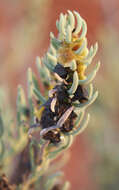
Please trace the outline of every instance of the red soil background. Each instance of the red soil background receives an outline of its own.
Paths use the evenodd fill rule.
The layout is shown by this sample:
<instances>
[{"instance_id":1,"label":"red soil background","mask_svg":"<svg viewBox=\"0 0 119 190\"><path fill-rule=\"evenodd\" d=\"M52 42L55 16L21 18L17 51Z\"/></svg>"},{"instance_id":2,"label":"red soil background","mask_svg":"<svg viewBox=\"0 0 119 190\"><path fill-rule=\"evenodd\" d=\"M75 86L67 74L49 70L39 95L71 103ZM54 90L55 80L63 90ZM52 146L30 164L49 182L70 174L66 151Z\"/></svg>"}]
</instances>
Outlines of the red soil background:
<instances>
[{"instance_id":1,"label":"red soil background","mask_svg":"<svg viewBox=\"0 0 119 190\"><path fill-rule=\"evenodd\" d=\"M17 93L17 86L20 82L26 89L26 73L29 66L36 72L35 59L36 55L43 56L49 45L49 34L52 30L55 34L57 33L55 24L56 20L61 12L65 13L68 9L73 10L79 11L81 15L87 22L88 28L88 32L87 36L90 44L96 42L98 31L106 25L108 26L115 27L118 31L119 27L118 23L119 13L119 1L117 0L110 1L106 0L79 0L49 0L50 3L46 3L46 5L37 6L37 2L34 6L34 0L24 1L1 1L0 2L0 67L0 85L4 86L9 89L10 99L14 107ZM99 188L96 186L95 179L91 176L94 159L97 159L93 149L90 144L85 132L76 139L71 149L71 159L64 168L66 179L70 180L72 185L71 190L79 189L86 190L94 190ZM26 42L27 35L32 32L31 36ZM34 22L36 25L36 29L32 30L34 26ZM21 35L23 35L23 39L21 39ZM14 35L17 37L14 40Z\"/></svg>"}]
</instances>

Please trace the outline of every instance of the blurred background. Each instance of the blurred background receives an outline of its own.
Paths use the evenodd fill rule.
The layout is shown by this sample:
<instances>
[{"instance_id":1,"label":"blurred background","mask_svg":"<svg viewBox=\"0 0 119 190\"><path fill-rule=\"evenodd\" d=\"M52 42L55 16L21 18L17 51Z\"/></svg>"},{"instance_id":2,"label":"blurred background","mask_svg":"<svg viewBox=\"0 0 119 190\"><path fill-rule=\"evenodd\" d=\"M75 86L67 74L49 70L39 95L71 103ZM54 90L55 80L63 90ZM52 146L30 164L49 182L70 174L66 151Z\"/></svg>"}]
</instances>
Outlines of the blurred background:
<instances>
[{"instance_id":1,"label":"blurred background","mask_svg":"<svg viewBox=\"0 0 119 190\"><path fill-rule=\"evenodd\" d=\"M57 33L55 24L61 12L65 13L69 9L78 11L87 22L88 28L88 32L87 36L89 45L94 44L97 40L99 44L99 50L94 63L99 60L102 62L101 67L94 82L99 92L99 96L95 103L91 107L88 111L90 112L92 117L88 126L84 133L77 137L70 150L70 159L64 169L66 179L70 180L72 185L71 190L117 190L119 189L119 147L118 149L119 141L119 131L118 127L119 121L119 107L118 103L119 89L118 71L119 71L119 0L75 0L31 0L27 1L9 0L0 0L0 85L5 91L9 99L9 103L14 111L15 112L17 89L18 84L22 84L26 92L27 81L26 78L27 68L30 67L34 70L38 77L38 74L36 69L35 60L36 56L43 56L49 45L49 35L50 31ZM8 104L6 100L3 105L7 108Z\"/></svg>"}]
</instances>

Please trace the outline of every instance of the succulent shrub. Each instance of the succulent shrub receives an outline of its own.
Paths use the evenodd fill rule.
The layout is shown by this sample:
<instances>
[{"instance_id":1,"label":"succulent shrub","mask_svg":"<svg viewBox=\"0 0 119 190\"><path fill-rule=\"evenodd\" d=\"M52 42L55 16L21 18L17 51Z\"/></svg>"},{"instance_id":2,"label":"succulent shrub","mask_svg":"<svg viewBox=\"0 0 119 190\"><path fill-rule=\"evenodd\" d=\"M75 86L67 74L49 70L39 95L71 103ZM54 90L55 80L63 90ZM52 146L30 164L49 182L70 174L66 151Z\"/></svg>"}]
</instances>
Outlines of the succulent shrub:
<instances>
[{"instance_id":1,"label":"succulent shrub","mask_svg":"<svg viewBox=\"0 0 119 190\"><path fill-rule=\"evenodd\" d=\"M86 127L89 121L90 115L85 113L87 107L94 102L98 95L98 91L94 92L92 82L100 66L100 62L98 62L92 72L86 75L86 69L91 63L97 51L98 47L97 43L89 48L88 47L86 35L87 31L87 25L84 19L75 11L66 13L68 14L60 14L60 18L56 22L56 26L58 30L58 35L56 38L53 33L50 33L50 46L43 58L37 57L36 60L37 67L45 90L44 94L41 93L37 77L29 67L28 72L28 105L26 100L23 88L20 86L18 87L17 108L17 124L18 128L17 132L20 140L20 144L16 140L17 147L14 151L16 153L19 148L21 142L23 150L21 154L23 154L24 149L29 149L26 152L28 158L27 163L31 162L27 169L27 175L25 170L24 172L26 180L18 180L17 184L19 189L45 189L49 190L58 189L69 189L69 181L62 185L59 177L63 173L56 170L61 167L56 162L54 167L51 162L63 152L70 147L75 137L81 133ZM61 165L65 162L62 160ZM21 136L20 130L23 133Z\"/></svg>"}]
</instances>

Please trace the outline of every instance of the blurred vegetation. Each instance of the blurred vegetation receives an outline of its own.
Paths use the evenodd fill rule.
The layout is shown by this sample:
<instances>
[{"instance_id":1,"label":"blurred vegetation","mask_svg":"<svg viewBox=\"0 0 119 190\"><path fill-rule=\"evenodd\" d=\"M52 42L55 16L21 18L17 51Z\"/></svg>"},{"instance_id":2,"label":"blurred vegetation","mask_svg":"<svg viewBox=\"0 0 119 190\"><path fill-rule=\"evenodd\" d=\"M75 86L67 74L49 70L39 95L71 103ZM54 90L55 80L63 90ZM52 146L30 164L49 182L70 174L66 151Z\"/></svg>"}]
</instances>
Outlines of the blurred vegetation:
<instances>
[{"instance_id":1,"label":"blurred vegetation","mask_svg":"<svg viewBox=\"0 0 119 190\"><path fill-rule=\"evenodd\" d=\"M90 115L84 115L86 108L94 102L98 95L98 91L94 92L92 82L100 66L100 62L98 62L91 72L86 77L85 70L90 64L97 51L98 47L97 43L88 50L86 37L87 31L87 25L84 19L75 10L74 12L68 11L67 15L61 13L59 19L56 23L58 31L58 37L56 38L53 33L50 33L50 46L46 54L41 60L38 56L36 60L37 65L45 90L47 90L47 95L43 96L40 91L39 83L35 75L30 68L28 69L27 82L28 99L26 99L24 91L21 85L18 86L17 105L17 122L13 121L9 114L6 120L3 112L4 104L1 105L0 126L0 142L1 148L0 161L1 165L0 188L5 189L6 185L8 189L20 189L24 190L31 189L37 190L38 189L50 190L59 188L63 190L69 190L69 182L67 181L62 185L60 178L63 174L59 169L66 161L66 157L54 165L51 164L53 160L57 158L63 151L68 149L72 144L75 137L84 131L89 121ZM7 98L1 90L1 98L5 103L4 95L7 103ZM5 175L7 173L9 179L8 181ZM11 167L14 162L14 168ZM16 124L17 128L14 127Z\"/></svg>"},{"instance_id":2,"label":"blurred vegetation","mask_svg":"<svg viewBox=\"0 0 119 190\"><path fill-rule=\"evenodd\" d=\"M24 72L28 65L31 61L36 53L41 52L43 54L44 50L40 49L40 44L47 43L46 41L42 41L48 30L44 14L47 15L48 9L50 9L51 1L46 1L30 0L29 3L17 1L4 1L5 6L7 11L3 14L1 9L1 13L3 16L3 22L5 22L7 26L6 30L1 31L0 41L1 43L0 52L1 62L0 81L2 85L8 87L0 90L0 112L1 114L0 123L2 127L4 125L4 136L3 133L3 127L0 131L1 143L0 145L1 165L2 166L0 170L1 174L7 173L9 178L14 169L11 164L12 162L15 168L15 163L20 159L14 154L18 154L17 150L13 153L10 148L12 144L19 143L19 133L25 135L25 131L24 130L20 132L16 127L16 123L13 119L16 113L16 111L13 106L13 101L16 94L10 92L15 90L19 80L25 81ZM118 74L119 46L118 33L114 27L111 31L109 27L108 29L102 30L98 40L100 42L99 47L99 57L102 63L101 69L96 80L96 86L98 86L100 94L94 106L90 109L91 115L96 116L91 118L91 122L83 138L85 141L81 150L79 148L74 156L76 160L78 154L82 156L84 145L88 147L92 145L93 148L94 162L91 166L92 167L88 174L93 177L93 183L96 184L96 190L110 190L118 190L119 183L118 180L118 169L119 165L118 152L118 122L119 124L118 113ZM105 25L104 15L110 27L110 23L118 25L118 1L101 1L91 1L91 8L87 2L81 3L85 5L83 10L79 1L79 6L82 12L86 12L88 15L90 27L98 31L100 27L99 23L100 17L96 15L98 13L104 21L103 24ZM3 155L3 143L5 140L5 158L8 154L10 158L7 162L11 165L6 165ZM102 9L97 5L97 9L94 5L99 4L96 2L103 2L103 8L106 9L106 15L101 13ZM24 145L19 145L21 149L22 155L25 155ZM75 6L75 1L71 4L69 2L63 6L66 7L69 3L72 7ZM93 15L91 20L89 17L95 11L95 23L93 19L94 15ZM79 174L79 181L83 175L82 170ZM9 142L9 137L12 138L11 145ZM93 40L92 30L90 31L91 36ZM42 28L42 36L39 35ZM9 28L11 22L12 30ZM84 178L84 183L86 183L85 179L86 175ZM24 165L28 165L26 161ZM14 182L14 178L10 180ZM5 17L10 19L5 20ZM7 88L13 89L11 91ZM110 6L111 2L113 6ZM73 148L77 148L77 145ZM53 8L53 12L55 12ZM91 14L91 10L93 9Z\"/></svg>"},{"instance_id":3,"label":"blurred vegetation","mask_svg":"<svg viewBox=\"0 0 119 190\"><path fill-rule=\"evenodd\" d=\"M90 124L89 136L91 139L92 145L95 151L96 158L95 158L94 177L98 185L98 189L105 190L113 189L114 190L118 190L119 184L118 178L119 168L119 154L118 147L119 141L118 134L119 116L118 118L119 111L118 100L119 90L118 85L119 57L119 41L117 32L110 28L106 28L101 31L99 38L100 46L101 46L100 55L102 63L103 63L100 74L97 79L96 83L99 88L100 93L97 102L97 104L93 105L93 109L91 110L92 114L95 114L95 117L92 118L92 122Z\"/></svg>"}]
</instances>

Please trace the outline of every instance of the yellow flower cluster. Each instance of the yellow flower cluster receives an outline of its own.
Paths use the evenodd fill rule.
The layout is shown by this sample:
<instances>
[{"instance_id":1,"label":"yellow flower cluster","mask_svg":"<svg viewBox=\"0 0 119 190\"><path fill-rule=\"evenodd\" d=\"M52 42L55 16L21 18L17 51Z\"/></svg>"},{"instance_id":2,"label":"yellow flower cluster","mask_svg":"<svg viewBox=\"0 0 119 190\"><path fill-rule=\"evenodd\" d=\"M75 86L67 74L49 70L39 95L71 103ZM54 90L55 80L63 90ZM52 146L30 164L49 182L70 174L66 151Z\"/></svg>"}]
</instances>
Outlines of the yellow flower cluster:
<instances>
[{"instance_id":1,"label":"yellow flower cluster","mask_svg":"<svg viewBox=\"0 0 119 190\"><path fill-rule=\"evenodd\" d=\"M87 67L82 61L82 59L86 58L87 54L88 56L88 52L89 52L87 47L84 48L80 54L76 54L75 51L79 49L87 40L85 37L83 39L79 40L78 41L78 36L72 34L72 40L70 44L69 44L65 42L64 41L58 51L58 62L65 66L68 64L66 63L72 62L70 61L75 60L76 62L77 68L76 70L78 74L78 76L80 80L84 80L86 78L85 73L85 71Z\"/></svg>"}]
</instances>

